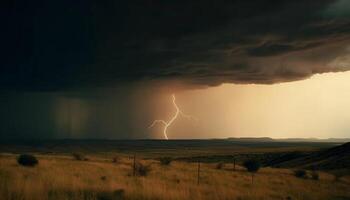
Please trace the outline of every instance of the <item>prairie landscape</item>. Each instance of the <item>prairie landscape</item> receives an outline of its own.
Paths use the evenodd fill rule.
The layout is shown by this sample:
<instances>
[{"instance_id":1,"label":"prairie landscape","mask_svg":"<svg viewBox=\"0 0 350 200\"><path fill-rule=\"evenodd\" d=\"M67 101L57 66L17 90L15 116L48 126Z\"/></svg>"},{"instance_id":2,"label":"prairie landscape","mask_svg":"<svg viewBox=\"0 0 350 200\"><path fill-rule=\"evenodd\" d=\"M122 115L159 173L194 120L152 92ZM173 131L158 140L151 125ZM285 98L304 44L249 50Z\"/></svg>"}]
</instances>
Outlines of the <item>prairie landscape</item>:
<instances>
[{"instance_id":1,"label":"prairie landscape","mask_svg":"<svg viewBox=\"0 0 350 200\"><path fill-rule=\"evenodd\" d=\"M116 150L105 153L103 148L99 152L80 149L81 153L72 154L67 152L44 152L46 147L42 147L41 151L33 152L39 162L35 167L22 166L17 163L18 153L1 153L0 162L0 196L4 199L19 200L54 199L89 199L93 200L132 199L232 199L238 200L253 199L311 199L324 200L333 199L337 200L350 199L350 176L345 172L341 177L328 170L317 170L317 178L313 177L314 170L305 169L306 175L302 177L297 177L295 172L296 168L274 168L265 164L254 174L247 171L242 165L243 158L239 157L244 151L235 144L226 147L220 151L218 146L216 150L220 156L215 156L215 151L201 152L205 148L192 145L187 154L175 154L176 149L165 148L149 150L150 146L144 148L144 154L141 149L137 152ZM264 144L264 148L255 147L250 149L249 155L258 155L266 157L267 152L283 154L290 152L304 151L309 156L328 146L338 146L333 144L301 145L277 144ZM236 164L226 158L223 154L234 155L237 160ZM173 142L181 146L182 142ZM289 146L282 153L284 146ZM139 145L146 143L138 141ZM209 144L211 141L202 141ZM248 146L253 144L247 142ZM213 155L215 159L210 159ZM171 155L170 151L174 151Z\"/></svg>"},{"instance_id":2,"label":"prairie landscape","mask_svg":"<svg viewBox=\"0 0 350 200\"><path fill-rule=\"evenodd\" d=\"M0 200L243 200L350 200L350 0L174 0L170 1L154 0L133 1L129 0L36 1L10 0L1 4L0 58Z\"/></svg>"}]
</instances>

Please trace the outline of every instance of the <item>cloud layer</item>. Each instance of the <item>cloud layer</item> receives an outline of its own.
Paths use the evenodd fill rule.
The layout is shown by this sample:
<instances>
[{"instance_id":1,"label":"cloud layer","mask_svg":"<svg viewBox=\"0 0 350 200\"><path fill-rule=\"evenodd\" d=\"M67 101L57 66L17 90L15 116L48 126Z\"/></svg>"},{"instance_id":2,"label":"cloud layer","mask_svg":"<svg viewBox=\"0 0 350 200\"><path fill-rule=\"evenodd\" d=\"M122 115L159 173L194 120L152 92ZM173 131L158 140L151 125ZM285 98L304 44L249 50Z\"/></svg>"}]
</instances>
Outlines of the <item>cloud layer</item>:
<instances>
[{"instance_id":1,"label":"cloud layer","mask_svg":"<svg viewBox=\"0 0 350 200\"><path fill-rule=\"evenodd\" d=\"M268 84L305 79L317 73L345 71L350 69L349 57L350 33L350 6L347 0L306 0L302 1L278 0L233 0L211 1L180 0L172 1L149 0L140 2L132 1L79 1L74 3L70 1L48 2L13 2L3 7L2 18L5 19L4 32L0 33L3 45L0 75L0 89L45 90L63 90L73 88L106 86L143 80L163 81L174 80L189 86L211 86L223 83Z\"/></svg>"}]
</instances>

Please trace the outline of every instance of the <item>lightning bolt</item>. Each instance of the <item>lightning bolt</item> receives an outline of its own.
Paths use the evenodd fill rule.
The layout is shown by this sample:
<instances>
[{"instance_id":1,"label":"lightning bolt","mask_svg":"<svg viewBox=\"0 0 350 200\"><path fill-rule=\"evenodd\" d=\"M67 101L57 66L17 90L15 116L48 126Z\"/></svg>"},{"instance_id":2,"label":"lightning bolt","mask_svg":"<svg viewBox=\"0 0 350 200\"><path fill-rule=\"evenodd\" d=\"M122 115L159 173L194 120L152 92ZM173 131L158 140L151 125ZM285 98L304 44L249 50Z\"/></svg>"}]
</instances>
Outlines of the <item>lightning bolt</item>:
<instances>
[{"instance_id":1,"label":"lightning bolt","mask_svg":"<svg viewBox=\"0 0 350 200\"><path fill-rule=\"evenodd\" d=\"M176 110L176 111L173 117L167 122L163 120L154 120L152 124L148 127L151 128L155 125L159 123L163 124L164 125L163 134L166 140L168 140L167 131L168 127L176 120L179 115L180 115L188 119L194 120L198 120L195 117L185 114L180 110L176 103L176 98L174 94L172 94L172 102Z\"/></svg>"}]
</instances>

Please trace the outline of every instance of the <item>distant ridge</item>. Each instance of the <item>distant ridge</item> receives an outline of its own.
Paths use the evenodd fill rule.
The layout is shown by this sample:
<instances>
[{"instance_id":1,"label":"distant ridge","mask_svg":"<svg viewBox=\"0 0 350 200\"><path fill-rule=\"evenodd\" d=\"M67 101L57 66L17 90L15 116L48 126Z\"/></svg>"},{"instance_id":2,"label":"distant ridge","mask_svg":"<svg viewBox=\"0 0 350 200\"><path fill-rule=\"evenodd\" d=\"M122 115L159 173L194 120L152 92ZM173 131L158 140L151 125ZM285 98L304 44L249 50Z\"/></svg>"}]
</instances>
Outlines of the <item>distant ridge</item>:
<instances>
[{"instance_id":1,"label":"distant ridge","mask_svg":"<svg viewBox=\"0 0 350 200\"><path fill-rule=\"evenodd\" d=\"M231 137L226 139L231 141L248 142L322 142L341 143L345 143L350 142L350 138L330 138L326 139L310 138L285 138L279 139L279 138L261 137Z\"/></svg>"}]
</instances>

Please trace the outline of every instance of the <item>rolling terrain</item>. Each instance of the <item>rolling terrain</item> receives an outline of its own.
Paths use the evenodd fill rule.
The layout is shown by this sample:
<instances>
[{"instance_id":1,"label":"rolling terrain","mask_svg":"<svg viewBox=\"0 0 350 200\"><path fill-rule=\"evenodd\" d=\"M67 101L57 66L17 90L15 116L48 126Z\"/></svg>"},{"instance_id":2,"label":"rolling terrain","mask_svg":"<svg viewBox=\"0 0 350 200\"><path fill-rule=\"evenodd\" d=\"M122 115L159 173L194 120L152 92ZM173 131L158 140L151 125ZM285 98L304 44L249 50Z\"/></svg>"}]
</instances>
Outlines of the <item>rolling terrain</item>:
<instances>
[{"instance_id":1,"label":"rolling terrain","mask_svg":"<svg viewBox=\"0 0 350 200\"><path fill-rule=\"evenodd\" d=\"M346 175L350 175L350 143L345 143L345 144L328 149L314 152L306 155L300 155L293 158L288 158L290 159L285 158L280 160L281 161L275 160L271 162L274 164L270 165L274 167L287 168L301 168L314 170L318 170L327 171L332 173L338 176Z\"/></svg>"},{"instance_id":2,"label":"rolling terrain","mask_svg":"<svg viewBox=\"0 0 350 200\"><path fill-rule=\"evenodd\" d=\"M0 165L0 196L5 199L18 200L56 200L60 199L79 200L113 200L117 199L138 200L146 199L151 200L171 199L178 200L188 199L205 200L218 199L247 200L260 199L273 200L282 199L295 200L343 200L350 199L350 176L348 172L349 150L349 144L330 143L263 141L200 140L170 141L147 140L129 141L63 140L65 141L27 141L14 143L6 142L1 144ZM17 163L17 159L20 153L29 153L37 157L39 164L33 167L22 166ZM256 160L261 163L261 167L253 177L243 166L243 162L250 159ZM296 177L295 170L306 169L304 177ZM169 163L163 163L164 158L170 159Z\"/></svg>"}]
</instances>

